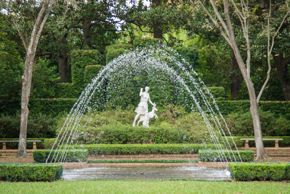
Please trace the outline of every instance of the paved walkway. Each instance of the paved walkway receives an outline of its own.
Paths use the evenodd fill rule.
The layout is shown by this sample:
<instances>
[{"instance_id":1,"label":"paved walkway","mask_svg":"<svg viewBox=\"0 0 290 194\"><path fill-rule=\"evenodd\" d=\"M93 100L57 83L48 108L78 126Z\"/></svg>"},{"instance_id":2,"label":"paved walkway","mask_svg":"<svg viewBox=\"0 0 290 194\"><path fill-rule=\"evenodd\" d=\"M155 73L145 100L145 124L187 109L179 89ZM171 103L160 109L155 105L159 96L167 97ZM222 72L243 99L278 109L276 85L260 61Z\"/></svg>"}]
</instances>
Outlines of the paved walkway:
<instances>
[{"instance_id":1,"label":"paved walkway","mask_svg":"<svg viewBox=\"0 0 290 194\"><path fill-rule=\"evenodd\" d=\"M146 155L142 154L140 155L101 155L90 157L89 156L89 160L197 160L199 155L195 154L150 154ZM32 154L32 150L29 150L26 158L20 158L16 157L17 151L18 150L5 150L5 152L2 151L4 150L0 150L0 162L26 162L30 163L34 162L33 159ZM290 162L290 147L285 147L287 148L266 148L266 152L267 152L269 157L268 160L271 161L277 161ZM175 163L160 163L158 164L154 163L154 165L165 166L170 166L168 165L177 166L183 164L190 165L194 163L179 163L181 164ZM152 165L149 163L139 163L135 164L131 164L136 166L141 165ZM127 165L125 164L119 163L121 164L107 164L109 163L105 164L109 166L118 165L118 166ZM100 163L96 164L89 164L93 166L97 166L104 165L104 163ZM256 148L249 148L253 150Z\"/></svg>"}]
</instances>

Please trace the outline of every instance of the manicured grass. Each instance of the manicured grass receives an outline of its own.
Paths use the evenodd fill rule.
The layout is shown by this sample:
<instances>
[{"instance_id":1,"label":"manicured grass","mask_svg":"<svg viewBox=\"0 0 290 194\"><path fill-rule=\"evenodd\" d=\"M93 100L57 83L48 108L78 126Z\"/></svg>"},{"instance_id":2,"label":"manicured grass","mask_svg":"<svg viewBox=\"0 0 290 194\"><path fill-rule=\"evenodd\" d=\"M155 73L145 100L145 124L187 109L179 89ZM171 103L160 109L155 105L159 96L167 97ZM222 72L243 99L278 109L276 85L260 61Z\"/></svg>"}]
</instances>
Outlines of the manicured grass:
<instances>
[{"instance_id":1,"label":"manicured grass","mask_svg":"<svg viewBox=\"0 0 290 194\"><path fill-rule=\"evenodd\" d=\"M285 194L290 193L290 184L283 182L216 182L194 181L162 181L158 180L144 181L130 181L126 180L118 181L106 181L100 180L98 181L60 181L48 183L10 183L4 182L0 183L0 193L19 194L59 194L57 193L66 194L71 194L75 193L82 194L96 194L94 193L102 194L121 193L128 194L133 193L144 194L167 193L174 193L179 194L188 193L211 194L220 193L225 194L229 193L242 194Z\"/></svg>"},{"instance_id":2,"label":"manicured grass","mask_svg":"<svg viewBox=\"0 0 290 194\"><path fill-rule=\"evenodd\" d=\"M122 160L123 159L119 160L89 160L88 163L195 163L199 161L195 160L158 160L154 159L140 160L135 159L131 160L124 160L126 159Z\"/></svg>"}]
</instances>

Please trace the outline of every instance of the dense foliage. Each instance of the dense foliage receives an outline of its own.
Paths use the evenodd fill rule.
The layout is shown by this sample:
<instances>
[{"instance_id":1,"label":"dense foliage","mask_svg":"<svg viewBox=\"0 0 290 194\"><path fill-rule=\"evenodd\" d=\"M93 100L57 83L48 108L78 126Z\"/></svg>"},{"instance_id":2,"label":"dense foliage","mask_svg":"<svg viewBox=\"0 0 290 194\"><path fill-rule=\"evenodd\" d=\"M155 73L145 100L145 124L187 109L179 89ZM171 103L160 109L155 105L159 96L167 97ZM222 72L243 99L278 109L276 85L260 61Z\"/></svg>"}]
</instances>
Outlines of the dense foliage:
<instances>
[{"instance_id":1,"label":"dense foliage","mask_svg":"<svg viewBox=\"0 0 290 194\"><path fill-rule=\"evenodd\" d=\"M60 164L39 164L17 163L1 163L0 166L0 180L10 181L14 182L15 181L27 182L27 181L31 182L32 181L55 181L60 179L62 175L63 169L62 165Z\"/></svg>"},{"instance_id":2,"label":"dense foliage","mask_svg":"<svg viewBox=\"0 0 290 194\"><path fill-rule=\"evenodd\" d=\"M209 141L208 136L208 132L202 118L199 114L195 113L188 114L181 108L169 106L163 110L159 110L158 114L159 118L157 120L153 121L150 128L145 128L141 127L133 128L131 124L134 118L134 112L131 110L114 110L102 112L93 112L85 114L80 121L78 129L77 140L80 143L88 144L103 143L117 143L121 144L134 143L181 143L185 142L192 143L201 143ZM58 129L62 126L64 120L60 120Z\"/></svg>"},{"instance_id":3,"label":"dense foliage","mask_svg":"<svg viewBox=\"0 0 290 194\"><path fill-rule=\"evenodd\" d=\"M242 150L238 151L234 150L233 151L229 150L222 150L224 151L218 150L213 150L208 149L204 150L199 150L198 154L199 156L200 161L207 162L241 162L239 161L245 162L249 162L254 160L254 152L250 150Z\"/></svg>"},{"instance_id":4,"label":"dense foliage","mask_svg":"<svg viewBox=\"0 0 290 194\"><path fill-rule=\"evenodd\" d=\"M42 35L37 54L37 63L34 74L32 97L58 97L63 96L53 90L60 83L73 83L72 95L65 94L70 97L77 97L84 84L84 70L86 65L104 65L116 57L130 49L150 44L162 43L174 48L185 58L186 58L207 84L214 86L224 86L227 97L242 99L247 98L244 84L238 71L234 64L234 60L230 49L220 37L216 28L209 24L202 9L187 2L157 1L147 4L140 1L132 1L130 5L124 1L117 2L111 1L92 1L88 3L77 2L78 10L59 2L53 8L53 12L47 22ZM22 62L25 55L25 48L37 13L39 5L34 2L22 2L24 6L19 6L17 1L6 5L2 3L0 9L10 9L9 14L1 11L0 38L2 43L0 59L1 63L0 68L2 90L0 96L8 96L18 98L22 71ZM289 25L287 17L285 22L276 39L272 61L273 65L272 78L265 93L264 99L278 100L289 99L289 71L287 67L289 63L289 55L283 51L289 49L288 39L290 34L287 30ZM251 26L250 31L253 44L252 76L255 83L259 88L263 81L266 69L265 57L266 43L266 32L257 30L265 25L265 18L268 11L268 7L259 3L254 3L250 5L253 9L250 15ZM271 2L276 11L271 22L273 29L277 28L286 9L285 4L281 1ZM237 42L242 44L242 35L237 32ZM240 29L239 24L235 19L233 27ZM233 90L237 90L235 96Z\"/></svg>"},{"instance_id":5,"label":"dense foliage","mask_svg":"<svg viewBox=\"0 0 290 194\"><path fill-rule=\"evenodd\" d=\"M229 167L232 175L235 180L240 181L276 181L289 180L289 163L230 163Z\"/></svg>"},{"instance_id":6,"label":"dense foliage","mask_svg":"<svg viewBox=\"0 0 290 194\"><path fill-rule=\"evenodd\" d=\"M208 23L203 10L187 1L152 1L148 6L141 1L133 1L129 4L124 1L92 1L85 3L77 1L78 10L66 5L62 1L58 1L55 5L42 34L36 55L36 59L33 72L32 91L29 107L31 115L28 126L28 137L54 137L65 119L56 117L61 113L68 113L83 89L90 80L97 75L103 67L115 58L132 49L153 45L158 48L162 44L171 47L190 63L186 68L190 73L194 69L209 87L216 99L222 113L226 118L233 135L253 135L252 121L249 112L249 103L246 89L231 50L220 37L217 29ZM97 93L99 110L129 109L122 115L119 110L114 117L114 111L108 111L104 113L86 113L83 120L90 120L85 128L81 120L79 139L81 143L180 143L187 142L200 143L206 134L204 123L198 114L172 111L168 109L160 114L160 119L154 122L151 129L140 128L134 129L128 125L132 122L134 108L139 99L138 90L146 84L151 88L150 92L152 100L157 103L158 107L165 109L170 104L192 107L181 94L182 89L165 72L153 71L143 72L129 76L127 72L117 72L115 76L105 79L102 94ZM8 4L0 3L0 138L17 138L19 133L19 125L20 97L21 78L23 71L23 63L28 40L39 8L38 1L24 1L20 7L19 1L13 1ZM290 55L286 51L290 49L289 38L289 16L281 27L273 49L271 78L263 96L260 104L263 135L290 136L290 102L281 100L290 100L290 73L289 69ZM265 79L266 67L266 32L257 30L265 25L269 7L261 3L251 2L250 22L251 26L250 30L253 52L251 68L251 75L257 91ZM278 27L287 7L282 1L275 1L271 3L275 9L271 23L273 30ZM243 46L243 35L236 31L237 42ZM240 28L238 21L233 19L233 25L236 30ZM124 121L117 120L122 116ZM246 54L242 47L242 55Z\"/></svg>"},{"instance_id":7,"label":"dense foliage","mask_svg":"<svg viewBox=\"0 0 290 194\"><path fill-rule=\"evenodd\" d=\"M41 138L45 137L47 138L51 137L55 137L56 133L56 118L48 115L41 114L37 114L30 117L28 123L28 137L33 138ZM0 138L17 138L19 134L19 132L20 120L19 115L13 116L1 115L0 118Z\"/></svg>"},{"instance_id":8,"label":"dense foliage","mask_svg":"<svg viewBox=\"0 0 290 194\"><path fill-rule=\"evenodd\" d=\"M51 156L48 162L53 162L53 156L59 156L65 155L64 162L86 162L87 160L88 154L88 150L84 149L68 149L66 150L37 150L33 151L33 158L35 162L44 163L45 163L50 153L51 155L49 156Z\"/></svg>"},{"instance_id":9,"label":"dense foliage","mask_svg":"<svg viewBox=\"0 0 290 194\"><path fill-rule=\"evenodd\" d=\"M214 149L216 148L216 145L210 144L95 144L93 145L81 145L82 148L84 148L88 149L89 155L93 156L94 155L112 155L133 154L190 154L197 153L201 149L205 149L209 148Z\"/></svg>"},{"instance_id":10,"label":"dense foliage","mask_svg":"<svg viewBox=\"0 0 290 194\"><path fill-rule=\"evenodd\" d=\"M290 120L281 115L276 115L270 112L265 112L261 111L260 114L263 135L270 136L289 136L290 134ZM233 135L242 135L253 136L253 126L251 117L250 113L236 112L227 115L226 120L227 118L227 123Z\"/></svg>"}]
</instances>

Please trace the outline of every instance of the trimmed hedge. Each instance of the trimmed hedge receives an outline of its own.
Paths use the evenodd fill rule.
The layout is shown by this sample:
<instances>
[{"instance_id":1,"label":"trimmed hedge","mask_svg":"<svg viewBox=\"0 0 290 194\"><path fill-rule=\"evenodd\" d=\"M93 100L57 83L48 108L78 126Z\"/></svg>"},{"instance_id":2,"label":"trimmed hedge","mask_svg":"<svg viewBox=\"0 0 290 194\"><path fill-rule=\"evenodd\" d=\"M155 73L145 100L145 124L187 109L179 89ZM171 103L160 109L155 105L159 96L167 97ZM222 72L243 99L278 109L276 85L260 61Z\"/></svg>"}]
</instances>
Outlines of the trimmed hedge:
<instances>
[{"instance_id":1,"label":"trimmed hedge","mask_svg":"<svg viewBox=\"0 0 290 194\"><path fill-rule=\"evenodd\" d=\"M43 137L54 137L56 134L56 121L54 117L50 115L40 114L36 115L32 115L29 117L28 124L28 137L32 138ZM8 115L1 115L0 118L0 138L17 138L19 137L20 115L21 114L12 116Z\"/></svg>"},{"instance_id":2,"label":"trimmed hedge","mask_svg":"<svg viewBox=\"0 0 290 194\"><path fill-rule=\"evenodd\" d=\"M74 85L79 86L79 90L80 89L83 87L84 83L84 77L85 67L88 65L93 65L100 64L104 65L104 61L103 57L99 51L97 50L74 50L71 52L71 56L72 76L72 81Z\"/></svg>"},{"instance_id":3,"label":"trimmed hedge","mask_svg":"<svg viewBox=\"0 0 290 194\"><path fill-rule=\"evenodd\" d=\"M87 84L88 83L98 74L102 67L101 65L88 65L85 67L84 76L84 80Z\"/></svg>"},{"instance_id":4,"label":"trimmed hedge","mask_svg":"<svg viewBox=\"0 0 290 194\"><path fill-rule=\"evenodd\" d=\"M286 136L290 135L290 119L285 118L283 115L276 115L270 112L260 111L260 115L261 125L263 133L263 135L272 136ZM234 135L251 136L253 135L253 123L251 115L249 112L235 112L237 113L232 113L226 116L226 120L229 128Z\"/></svg>"},{"instance_id":5,"label":"trimmed hedge","mask_svg":"<svg viewBox=\"0 0 290 194\"><path fill-rule=\"evenodd\" d=\"M286 173L285 174L286 180L290 180L290 163L288 163L286 169Z\"/></svg>"},{"instance_id":6,"label":"trimmed hedge","mask_svg":"<svg viewBox=\"0 0 290 194\"><path fill-rule=\"evenodd\" d=\"M88 149L89 155L108 155L137 154L190 154L197 153L201 149L209 149L207 148L215 149L216 146L212 144L158 144L95 144L93 145L83 145L81 146L87 149Z\"/></svg>"},{"instance_id":7,"label":"trimmed hedge","mask_svg":"<svg viewBox=\"0 0 290 194\"><path fill-rule=\"evenodd\" d=\"M154 159L148 159L142 160L136 159L128 160L120 159L122 160L116 159L118 160L112 159L114 160L89 160L88 163L196 163L199 161L195 160L170 160L172 159L167 160L161 159L162 160Z\"/></svg>"},{"instance_id":8,"label":"trimmed hedge","mask_svg":"<svg viewBox=\"0 0 290 194\"><path fill-rule=\"evenodd\" d=\"M32 181L54 181L60 179L62 175L63 169L62 165L60 164L39 164L17 163L0 163L0 180L11 181L25 181L23 182Z\"/></svg>"},{"instance_id":9,"label":"trimmed hedge","mask_svg":"<svg viewBox=\"0 0 290 194\"><path fill-rule=\"evenodd\" d=\"M29 108L30 106L31 108L31 112L36 113L42 113L54 115L57 115L61 113L66 113L70 111L74 104L77 100L76 98L51 98L47 99L45 98L42 98L38 99L34 99L30 100Z\"/></svg>"},{"instance_id":10,"label":"trimmed hedge","mask_svg":"<svg viewBox=\"0 0 290 194\"><path fill-rule=\"evenodd\" d=\"M209 90L216 100L225 100L226 95L224 87L208 87Z\"/></svg>"},{"instance_id":11,"label":"trimmed hedge","mask_svg":"<svg viewBox=\"0 0 290 194\"><path fill-rule=\"evenodd\" d=\"M234 162L239 161L239 154L243 162L247 162L255 160L254 159L254 152L250 150L245 150L235 151L237 150L229 151L229 152L225 150L223 155L221 154L221 150L199 150L199 153L198 151L200 161L207 162L225 162L226 159L229 162Z\"/></svg>"},{"instance_id":12,"label":"trimmed hedge","mask_svg":"<svg viewBox=\"0 0 290 194\"><path fill-rule=\"evenodd\" d=\"M32 98L34 99L30 99L29 105L30 111L33 115L39 114L52 115L57 115L64 112L66 113L69 112L72 107L77 100L77 98ZM16 113L20 112L20 101L18 100L6 100L0 99L0 106L1 114L6 115L11 115L15 116ZM76 91L77 93L80 91Z\"/></svg>"},{"instance_id":13,"label":"trimmed hedge","mask_svg":"<svg viewBox=\"0 0 290 194\"><path fill-rule=\"evenodd\" d=\"M71 149L67 150L53 150L51 154L51 156L55 155L53 154L57 154L61 155L65 153L63 152L66 151L66 157L64 161L65 162L86 162L88 157L88 150L84 149L74 149L70 150ZM47 161L46 160L50 152L50 150L35 150L37 151L33 151L33 157L35 162L43 163ZM52 156L51 158L50 156L50 160L47 162L51 162Z\"/></svg>"},{"instance_id":14,"label":"trimmed hedge","mask_svg":"<svg viewBox=\"0 0 290 194\"><path fill-rule=\"evenodd\" d=\"M277 115L282 115L289 119L290 119L290 101L260 101L259 106L260 110L264 111L268 111ZM239 112L243 111L245 112L249 112L250 104L248 100L218 100L217 103L222 113L226 115L231 113L234 112Z\"/></svg>"},{"instance_id":15,"label":"trimmed hedge","mask_svg":"<svg viewBox=\"0 0 290 194\"><path fill-rule=\"evenodd\" d=\"M229 168L233 178L238 181L274 181L289 180L289 172L290 164L284 163L229 163Z\"/></svg>"},{"instance_id":16,"label":"trimmed hedge","mask_svg":"<svg viewBox=\"0 0 290 194\"><path fill-rule=\"evenodd\" d=\"M72 83L57 83L55 89L55 96L58 98L74 98L80 95L78 94L80 93L78 88Z\"/></svg>"},{"instance_id":17,"label":"trimmed hedge","mask_svg":"<svg viewBox=\"0 0 290 194\"><path fill-rule=\"evenodd\" d=\"M129 50L132 46L128 44L122 43L124 44L119 43L117 44L110 45L106 47L106 63L108 63L122 54Z\"/></svg>"},{"instance_id":18,"label":"trimmed hedge","mask_svg":"<svg viewBox=\"0 0 290 194\"><path fill-rule=\"evenodd\" d=\"M37 113L41 112L45 112L47 114L64 112L68 112L72 107L77 98L39 98L35 99L30 99L30 106L31 112ZM245 112L249 112L249 108L250 106L249 101L245 100L217 100L217 103L220 109L222 114L225 115L229 114L233 112L239 112L243 111ZM263 111L268 111L273 113L276 115L282 115L289 119L290 119L290 101L260 101L260 109ZM0 109L2 113L9 114L15 114L15 112L20 111L20 100L8 100L0 99ZM77 97L79 96L74 96Z\"/></svg>"},{"instance_id":19,"label":"trimmed hedge","mask_svg":"<svg viewBox=\"0 0 290 194\"><path fill-rule=\"evenodd\" d=\"M57 138L45 138L43 141L43 148L47 149L51 149L56 139Z\"/></svg>"},{"instance_id":20,"label":"trimmed hedge","mask_svg":"<svg viewBox=\"0 0 290 194\"><path fill-rule=\"evenodd\" d=\"M104 127L96 128L86 126L86 131L79 133L81 134L77 139L79 143L88 144L154 144L152 143L159 144L163 144L168 143L172 144L179 143L201 143L204 138L203 134L199 134L198 130L194 131L189 131L172 127L153 126L149 128L134 128L130 126L124 125L119 125L115 126L109 125Z\"/></svg>"}]
</instances>

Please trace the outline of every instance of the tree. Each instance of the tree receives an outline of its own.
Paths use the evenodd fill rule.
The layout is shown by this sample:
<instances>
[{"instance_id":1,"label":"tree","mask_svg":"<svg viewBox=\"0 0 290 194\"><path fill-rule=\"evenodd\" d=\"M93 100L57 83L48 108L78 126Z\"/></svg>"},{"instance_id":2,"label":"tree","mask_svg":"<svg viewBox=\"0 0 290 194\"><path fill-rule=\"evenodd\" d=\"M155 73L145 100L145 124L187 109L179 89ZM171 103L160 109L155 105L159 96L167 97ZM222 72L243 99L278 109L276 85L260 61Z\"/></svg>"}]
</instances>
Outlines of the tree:
<instances>
[{"instance_id":1,"label":"tree","mask_svg":"<svg viewBox=\"0 0 290 194\"><path fill-rule=\"evenodd\" d=\"M18 152L18 156L26 156L26 145L27 133L27 129L29 110L28 106L31 90L31 86L33 66L35 58L37 46L44 26L47 19L52 8L54 1L52 0L43 0L40 6L41 8L38 14L31 33L29 43L27 47L26 55L25 59L24 68L24 72L22 78L22 83L21 106L21 113L20 130L19 139Z\"/></svg>"},{"instance_id":2,"label":"tree","mask_svg":"<svg viewBox=\"0 0 290 194\"><path fill-rule=\"evenodd\" d=\"M127 6L126 11L118 16L121 20L125 21L125 24L123 27L129 27L131 26L126 24L133 24L137 26L142 33L151 33L155 39L165 40L164 34L168 33L173 29L179 29L185 26L189 20L191 13L190 7L187 5L186 1L157 0L151 0L150 3L145 5L142 1L137 1L130 7Z\"/></svg>"},{"instance_id":3,"label":"tree","mask_svg":"<svg viewBox=\"0 0 290 194\"><path fill-rule=\"evenodd\" d=\"M53 7L57 0L43 0L40 2L30 1L28 2L19 0L21 1L6 1L6 11L13 16L18 17L18 13L11 11L19 9L27 6L31 9L39 10L35 21L33 24L32 30L28 39L26 39L24 34L19 30L18 31L21 39L26 50L25 62L24 63L24 70L22 78L21 106L21 112L20 129L18 151L18 156L22 157L27 155L26 149L27 129L29 110L28 106L31 92L31 87L33 67L35 60L36 52L38 45L44 26ZM11 9L16 8L17 9Z\"/></svg>"},{"instance_id":4,"label":"tree","mask_svg":"<svg viewBox=\"0 0 290 194\"><path fill-rule=\"evenodd\" d=\"M268 69L266 79L261 89L257 95L251 75L251 55L252 57L251 47L249 18L250 14L250 6L248 1L244 1L242 0L237 3L233 0L223 0L219 6L218 2L213 0L209 0L209 7L213 8L211 10L201 1L199 1L200 4L209 17L211 21L220 31L222 35L231 48L236 59L239 68L246 85L248 92L250 103L250 110L253 122L255 139L257 156L256 159L261 160L265 158L266 156L262 139L262 134L260 118L259 113L259 101L264 90L270 78L271 66L271 62L270 58L274 44L275 38L285 20L290 12L288 7L287 12L278 28L272 37L271 32L270 21L271 13L271 9L269 11L269 15L267 28L268 40L267 54L268 60ZM243 52L237 43L237 39L235 34L235 30L233 26L233 14L237 17L240 22L241 26L242 34L245 40L244 44L246 48L245 51L245 59L243 56ZM219 7L223 8L222 12ZM269 6L271 7L271 0Z\"/></svg>"}]
</instances>

